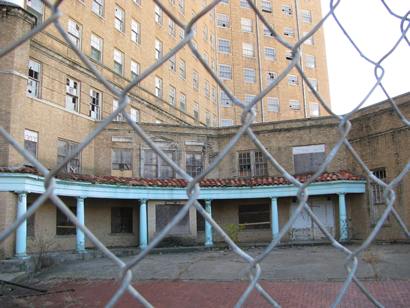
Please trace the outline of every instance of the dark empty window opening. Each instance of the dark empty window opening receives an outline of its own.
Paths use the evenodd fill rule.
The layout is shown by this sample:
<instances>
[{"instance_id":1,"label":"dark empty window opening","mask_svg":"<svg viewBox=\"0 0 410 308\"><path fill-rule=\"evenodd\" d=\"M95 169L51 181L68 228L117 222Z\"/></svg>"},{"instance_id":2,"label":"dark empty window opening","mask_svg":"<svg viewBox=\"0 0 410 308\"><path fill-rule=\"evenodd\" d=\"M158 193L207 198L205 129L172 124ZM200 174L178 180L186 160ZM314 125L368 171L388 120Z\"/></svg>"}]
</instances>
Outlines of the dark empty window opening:
<instances>
[{"instance_id":1,"label":"dark empty window opening","mask_svg":"<svg viewBox=\"0 0 410 308\"><path fill-rule=\"evenodd\" d=\"M250 204L248 205L239 205L239 224L246 229L270 229L270 209L268 204Z\"/></svg>"},{"instance_id":2,"label":"dark empty window opening","mask_svg":"<svg viewBox=\"0 0 410 308\"><path fill-rule=\"evenodd\" d=\"M56 227L56 235L72 235L76 234L76 227L73 222L71 222L67 216L57 208ZM76 214L76 207L69 207L69 209L75 216Z\"/></svg>"},{"instance_id":3,"label":"dark empty window opening","mask_svg":"<svg viewBox=\"0 0 410 308\"><path fill-rule=\"evenodd\" d=\"M111 209L111 233L132 233L133 231L133 208L129 207L114 207L112 208Z\"/></svg>"}]
</instances>

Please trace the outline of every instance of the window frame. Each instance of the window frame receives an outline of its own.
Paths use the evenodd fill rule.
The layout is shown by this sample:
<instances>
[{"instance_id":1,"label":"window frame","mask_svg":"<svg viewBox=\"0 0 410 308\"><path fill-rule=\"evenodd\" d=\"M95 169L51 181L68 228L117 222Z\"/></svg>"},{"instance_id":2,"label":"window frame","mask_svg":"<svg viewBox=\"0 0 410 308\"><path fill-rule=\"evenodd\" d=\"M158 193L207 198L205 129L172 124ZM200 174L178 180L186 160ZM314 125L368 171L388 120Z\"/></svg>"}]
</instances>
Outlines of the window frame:
<instances>
[{"instance_id":1,"label":"window frame","mask_svg":"<svg viewBox=\"0 0 410 308\"><path fill-rule=\"evenodd\" d=\"M89 113L89 117L95 120L101 120L102 108L102 103L103 101L102 96L102 92L91 87L90 92L90 96Z\"/></svg>"},{"instance_id":2,"label":"window frame","mask_svg":"<svg viewBox=\"0 0 410 308\"><path fill-rule=\"evenodd\" d=\"M41 63L36 60L29 58L29 60L27 64L28 69L27 82L26 95L30 97L40 98L41 80ZM35 67L38 67L38 71L34 70ZM32 91L32 90L34 87L34 95Z\"/></svg>"},{"instance_id":3,"label":"window frame","mask_svg":"<svg viewBox=\"0 0 410 308\"><path fill-rule=\"evenodd\" d=\"M125 32L125 12L123 8L117 4L115 4L114 9L114 28L120 32Z\"/></svg>"},{"instance_id":4,"label":"window frame","mask_svg":"<svg viewBox=\"0 0 410 308\"><path fill-rule=\"evenodd\" d=\"M71 141L66 139L58 138L57 141L58 146L57 147L57 165L61 165L59 164L78 147L79 143ZM66 173L81 173L81 152L80 152L67 163L61 170L61 172ZM65 143L64 148L68 150L65 154L60 152L62 142L63 143ZM74 163L74 166L79 168L76 170L71 168L71 167ZM72 172L75 171L77 172Z\"/></svg>"},{"instance_id":5,"label":"window frame","mask_svg":"<svg viewBox=\"0 0 410 308\"><path fill-rule=\"evenodd\" d=\"M133 169L133 149L131 148L112 148L111 151L111 171L115 170L124 171L128 170L132 171Z\"/></svg>"},{"instance_id":6,"label":"window frame","mask_svg":"<svg viewBox=\"0 0 410 308\"><path fill-rule=\"evenodd\" d=\"M66 79L66 85L65 104L65 108L70 111L78 113L80 112L80 101L81 87L81 83L77 80L71 77L67 76ZM68 101L69 97L71 100L71 102L74 106L74 108L69 108ZM73 84L73 86L70 85Z\"/></svg>"}]
</instances>

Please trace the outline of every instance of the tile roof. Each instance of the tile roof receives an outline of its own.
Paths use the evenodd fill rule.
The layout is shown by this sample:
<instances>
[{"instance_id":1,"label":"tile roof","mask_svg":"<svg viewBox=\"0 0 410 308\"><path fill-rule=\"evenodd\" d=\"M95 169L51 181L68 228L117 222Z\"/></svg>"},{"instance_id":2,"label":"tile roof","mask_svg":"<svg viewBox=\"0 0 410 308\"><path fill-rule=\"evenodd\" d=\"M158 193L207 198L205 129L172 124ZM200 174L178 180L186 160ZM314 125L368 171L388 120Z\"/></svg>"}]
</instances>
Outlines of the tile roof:
<instances>
[{"instance_id":1,"label":"tile roof","mask_svg":"<svg viewBox=\"0 0 410 308\"><path fill-rule=\"evenodd\" d=\"M69 174L60 174L56 177L59 179L86 182L98 184L125 185L130 186L172 187L187 187L187 181L180 179L153 179L130 177L106 176L99 176L83 174ZM222 178L214 179L210 178L202 180L199 185L202 187L246 187L261 186L284 185L288 185L291 183L283 177L279 176L274 177L235 178ZM323 172L314 182L325 182L346 180L353 181L363 180L364 178L353 174L349 171L343 170L335 172ZM28 166L24 166L15 168L7 167L0 167L0 173L23 173L28 174L41 175L34 167ZM297 175L296 178L301 182L307 181L312 175Z\"/></svg>"}]
</instances>

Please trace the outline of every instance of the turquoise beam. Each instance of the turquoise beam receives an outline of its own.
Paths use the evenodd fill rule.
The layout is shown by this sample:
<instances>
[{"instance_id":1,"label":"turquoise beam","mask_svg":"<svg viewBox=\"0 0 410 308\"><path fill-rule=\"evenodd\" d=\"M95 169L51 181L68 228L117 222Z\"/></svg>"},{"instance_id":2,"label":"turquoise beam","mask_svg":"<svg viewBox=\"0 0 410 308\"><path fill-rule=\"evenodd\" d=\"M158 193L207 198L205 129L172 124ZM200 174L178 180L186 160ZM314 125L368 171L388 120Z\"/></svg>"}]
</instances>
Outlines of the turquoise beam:
<instances>
[{"instance_id":1,"label":"turquoise beam","mask_svg":"<svg viewBox=\"0 0 410 308\"><path fill-rule=\"evenodd\" d=\"M16 232L16 257L19 258L24 258L28 255L26 254L27 240L27 220L24 220L17 229ZM19 194L18 192L17 214L17 219L26 214L27 208L27 194L24 192L20 192Z\"/></svg>"},{"instance_id":2,"label":"turquoise beam","mask_svg":"<svg viewBox=\"0 0 410 308\"><path fill-rule=\"evenodd\" d=\"M140 201L140 220L139 233L140 249L144 249L147 247L148 241L148 232L147 213L147 200L143 199L141 200Z\"/></svg>"},{"instance_id":3,"label":"turquoise beam","mask_svg":"<svg viewBox=\"0 0 410 308\"><path fill-rule=\"evenodd\" d=\"M339 221L340 237L340 241L344 241L348 240L349 235L348 234L348 225L346 208L345 195L344 193L340 193L338 194L339 198Z\"/></svg>"},{"instance_id":4,"label":"turquoise beam","mask_svg":"<svg viewBox=\"0 0 410 308\"><path fill-rule=\"evenodd\" d=\"M209 222L205 220L205 246L209 247L213 246L213 241L212 226ZM205 200L205 210L211 217L212 215L212 211L211 200Z\"/></svg>"},{"instance_id":5,"label":"turquoise beam","mask_svg":"<svg viewBox=\"0 0 410 308\"><path fill-rule=\"evenodd\" d=\"M279 223L278 210L277 199L276 197L272 197L271 200L271 223L272 239L276 239L279 235Z\"/></svg>"},{"instance_id":6,"label":"turquoise beam","mask_svg":"<svg viewBox=\"0 0 410 308\"><path fill-rule=\"evenodd\" d=\"M76 249L78 253L84 253L85 251L85 236L82 230L80 230L77 226L76 231ZM77 200L76 215L78 220L80 224L85 225L84 203L84 198L78 196Z\"/></svg>"}]
</instances>

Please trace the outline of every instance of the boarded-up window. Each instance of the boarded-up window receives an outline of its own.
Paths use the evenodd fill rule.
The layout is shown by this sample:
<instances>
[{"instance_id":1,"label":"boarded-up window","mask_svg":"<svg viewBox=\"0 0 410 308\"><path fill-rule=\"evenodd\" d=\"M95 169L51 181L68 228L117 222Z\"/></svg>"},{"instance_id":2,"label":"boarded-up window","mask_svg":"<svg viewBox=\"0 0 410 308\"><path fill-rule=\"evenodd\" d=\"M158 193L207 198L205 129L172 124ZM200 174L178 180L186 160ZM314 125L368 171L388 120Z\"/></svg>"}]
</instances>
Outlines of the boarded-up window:
<instances>
[{"instance_id":1,"label":"boarded-up window","mask_svg":"<svg viewBox=\"0 0 410 308\"><path fill-rule=\"evenodd\" d=\"M179 204L162 204L156 206L156 231L158 232L162 230L175 216L183 206ZM184 216L184 218L167 234L172 235L181 235L186 234L190 232L189 223L189 219L188 214Z\"/></svg>"},{"instance_id":2,"label":"boarded-up window","mask_svg":"<svg viewBox=\"0 0 410 308\"><path fill-rule=\"evenodd\" d=\"M114 207L112 208L111 209L111 233L132 233L133 231L133 208L129 207Z\"/></svg>"},{"instance_id":3,"label":"boarded-up window","mask_svg":"<svg viewBox=\"0 0 410 308\"><path fill-rule=\"evenodd\" d=\"M249 205L239 205L239 224L243 226L246 229L270 229L270 209L268 204L251 204Z\"/></svg>"},{"instance_id":4,"label":"boarded-up window","mask_svg":"<svg viewBox=\"0 0 410 308\"><path fill-rule=\"evenodd\" d=\"M319 145L314 145L294 147L292 151L293 153L294 166L295 174L305 174L312 173L316 172L325 159L325 144Z\"/></svg>"},{"instance_id":5,"label":"boarded-up window","mask_svg":"<svg viewBox=\"0 0 410 308\"><path fill-rule=\"evenodd\" d=\"M57 208L56 228L56 235L71 235L76 234L76 228L74 224L68 218L65 214L58 209ZM76 207L69 207L69 209L75 216L76 212Z\"/></svg>"}]
</instances>

